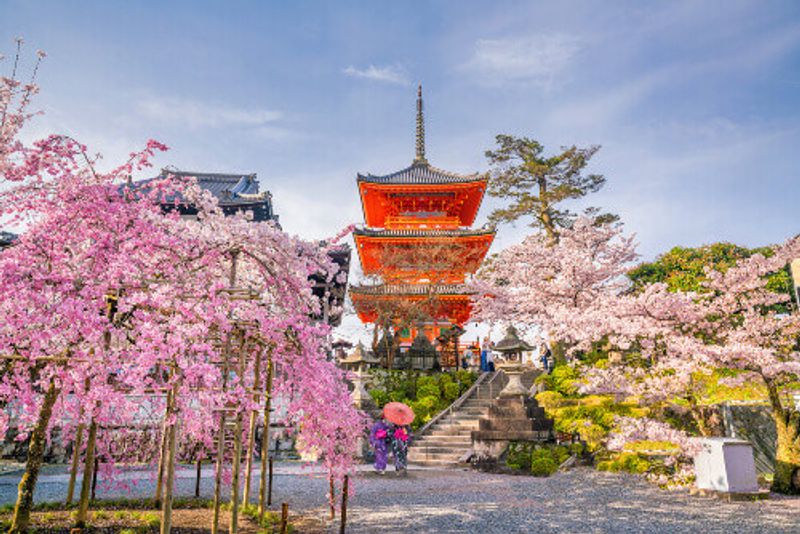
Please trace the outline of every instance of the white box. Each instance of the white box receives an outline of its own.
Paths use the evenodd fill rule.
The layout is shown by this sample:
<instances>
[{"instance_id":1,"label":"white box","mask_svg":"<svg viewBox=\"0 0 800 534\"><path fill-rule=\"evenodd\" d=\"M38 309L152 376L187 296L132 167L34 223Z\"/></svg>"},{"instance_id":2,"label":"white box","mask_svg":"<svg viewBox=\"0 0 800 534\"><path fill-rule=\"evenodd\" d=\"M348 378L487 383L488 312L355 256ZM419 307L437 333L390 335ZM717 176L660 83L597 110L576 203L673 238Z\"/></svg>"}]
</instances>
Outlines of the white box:
<instances>
[{"instance_id":1,"label":"white box","mask_svg":"<svg viewBox=\"0 0 800 534\"><path fill-rule=\"evenodd\" d=\"M703 446L701 451L694 459L697 488L729 493L754 493L759 491L757 481L752 446L749 442L734 438L727 438L715 437L698 439Z\"/></svg>"}]
</instances>

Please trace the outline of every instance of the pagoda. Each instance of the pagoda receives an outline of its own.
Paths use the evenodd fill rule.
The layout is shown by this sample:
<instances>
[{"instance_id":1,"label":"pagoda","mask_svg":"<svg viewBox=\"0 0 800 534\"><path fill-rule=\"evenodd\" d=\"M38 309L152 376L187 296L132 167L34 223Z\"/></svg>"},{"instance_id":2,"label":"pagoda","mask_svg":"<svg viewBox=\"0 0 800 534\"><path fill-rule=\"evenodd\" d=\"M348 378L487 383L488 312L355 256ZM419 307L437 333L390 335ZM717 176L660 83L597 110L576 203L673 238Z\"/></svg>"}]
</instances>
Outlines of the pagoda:
<instances>
[{"instance_id":1,"label":"pagoda","mask_svg":"<svg viewBox=\"0 0 800 534\"><path fill-rule=\"evenodd\" d=\"M479 268L494 238L494 230L489 228L471 229L487 186L487 176L478 174L463 175L439 169L429 164L425 154L425 132L421 85L418 89L416 125L416 155L410 167L385 175L358 174L357 181L366 226L354 230L355 244L364 274L379 281L372 285L351 286L350 296L360 318L364 323L393 322L401 347L408 347L420 333L433 342L447 329L468 322L471 310L471 298L464 286L465 278ZM397 315L387 319L386 313Z\"/></svg>"}]
</instances>

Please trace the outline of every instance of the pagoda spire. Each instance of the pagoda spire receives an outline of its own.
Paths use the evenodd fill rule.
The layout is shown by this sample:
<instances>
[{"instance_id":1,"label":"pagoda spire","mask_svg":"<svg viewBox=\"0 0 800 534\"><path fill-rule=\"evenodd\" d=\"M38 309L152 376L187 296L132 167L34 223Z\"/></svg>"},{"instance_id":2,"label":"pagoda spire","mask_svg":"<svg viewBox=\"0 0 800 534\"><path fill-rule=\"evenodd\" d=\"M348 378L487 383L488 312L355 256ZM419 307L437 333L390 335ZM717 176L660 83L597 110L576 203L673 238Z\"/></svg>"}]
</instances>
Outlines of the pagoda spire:
<instances>
[{"instance_id":1,"label":"pagoda spire","mask_svg":"<svg viewBox=\"0 0 800 534\"><path fill-rule=\"evenodd\" d=\"M428 164L425 155L425 135L424 118L422 94L422 86L420 82L418 86L416 123L416 153L414 161L415 164Z\"/></svg>"}]
</instances>

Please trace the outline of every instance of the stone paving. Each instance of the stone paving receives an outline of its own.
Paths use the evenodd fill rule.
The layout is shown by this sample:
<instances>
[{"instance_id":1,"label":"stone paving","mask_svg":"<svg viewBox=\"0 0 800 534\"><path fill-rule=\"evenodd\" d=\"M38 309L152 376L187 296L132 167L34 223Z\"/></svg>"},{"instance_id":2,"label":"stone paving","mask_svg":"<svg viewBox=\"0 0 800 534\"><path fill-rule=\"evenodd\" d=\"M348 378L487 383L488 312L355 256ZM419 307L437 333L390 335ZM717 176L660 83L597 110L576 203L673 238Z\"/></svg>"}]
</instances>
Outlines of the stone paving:
<instances>
[{"instance_id":1,"label":"stone paving","mask_svg":"<svg viewBox=\"0 0 800 534\"><path fill-rule=\"evenodd\" d=\"M456 469L448 470L412 468L407 477L396 477L392 472L380 477L365 467L354 477L355 491L348 509L348 533L520 533L524 532L625 533L725 533L800 532L800 498L775 497L767 501L726 503L716 499L690 496L684 492L670 492L658 489L635 476L601 473L585 468L579 468L544 479L529 477L488 474ZM299 465L291 463L276 464L274 503L289 502L291 512L327 517L325 493L328 483L319 468L303 474ZM50 500L64 496L66 480L63 467L48 467L40 479L36 500ZM151 495L153 484L149 475L140 469L124 473L127 482L135 482L132 492L139 495ZM14 500L19 473L0 475L0 502L6 503ZM178 471L178 494L191 496L194 486L194 471L187 467ZM213 477L210 468L203 471L202 494L210 495ZM100 497L124 494L122 490L102 489ZM327 527L328 532L338 532L338 521Z\"/></svg>"}]
</instances>

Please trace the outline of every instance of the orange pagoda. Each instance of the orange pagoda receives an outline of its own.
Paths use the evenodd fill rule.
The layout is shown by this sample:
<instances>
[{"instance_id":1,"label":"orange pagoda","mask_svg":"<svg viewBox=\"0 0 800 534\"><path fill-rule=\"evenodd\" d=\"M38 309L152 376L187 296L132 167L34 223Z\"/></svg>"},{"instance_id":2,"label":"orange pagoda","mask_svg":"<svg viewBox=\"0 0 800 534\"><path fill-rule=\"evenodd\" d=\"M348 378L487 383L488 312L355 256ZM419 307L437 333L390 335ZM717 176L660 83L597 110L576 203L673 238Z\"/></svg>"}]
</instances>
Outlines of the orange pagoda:
<instances>
[{"instance_id":1,"label":"orange pagoda","mask_svg":"<svg viewBox=\"0 0 800 534\"><path fill-rule=\"evenodd\" d=\"M354 231L354 240L364 274L378 282L372 285L351 286L350 295L360 319L366 323L392 324L402 347L408 347L420 333L433 342L448 328L466 323L470 317L471 305L470 296L464 289L465 276L478 270L494 238L494 230L486 228L472 229L487 185L487 177L479 174L463 175L439 169L430 165L425 156L425 134L421 85L418 90L416 128L416 156L410 167L382 176L357 174L357 182L366 225Z\"/></svg>"}]
</instances>

